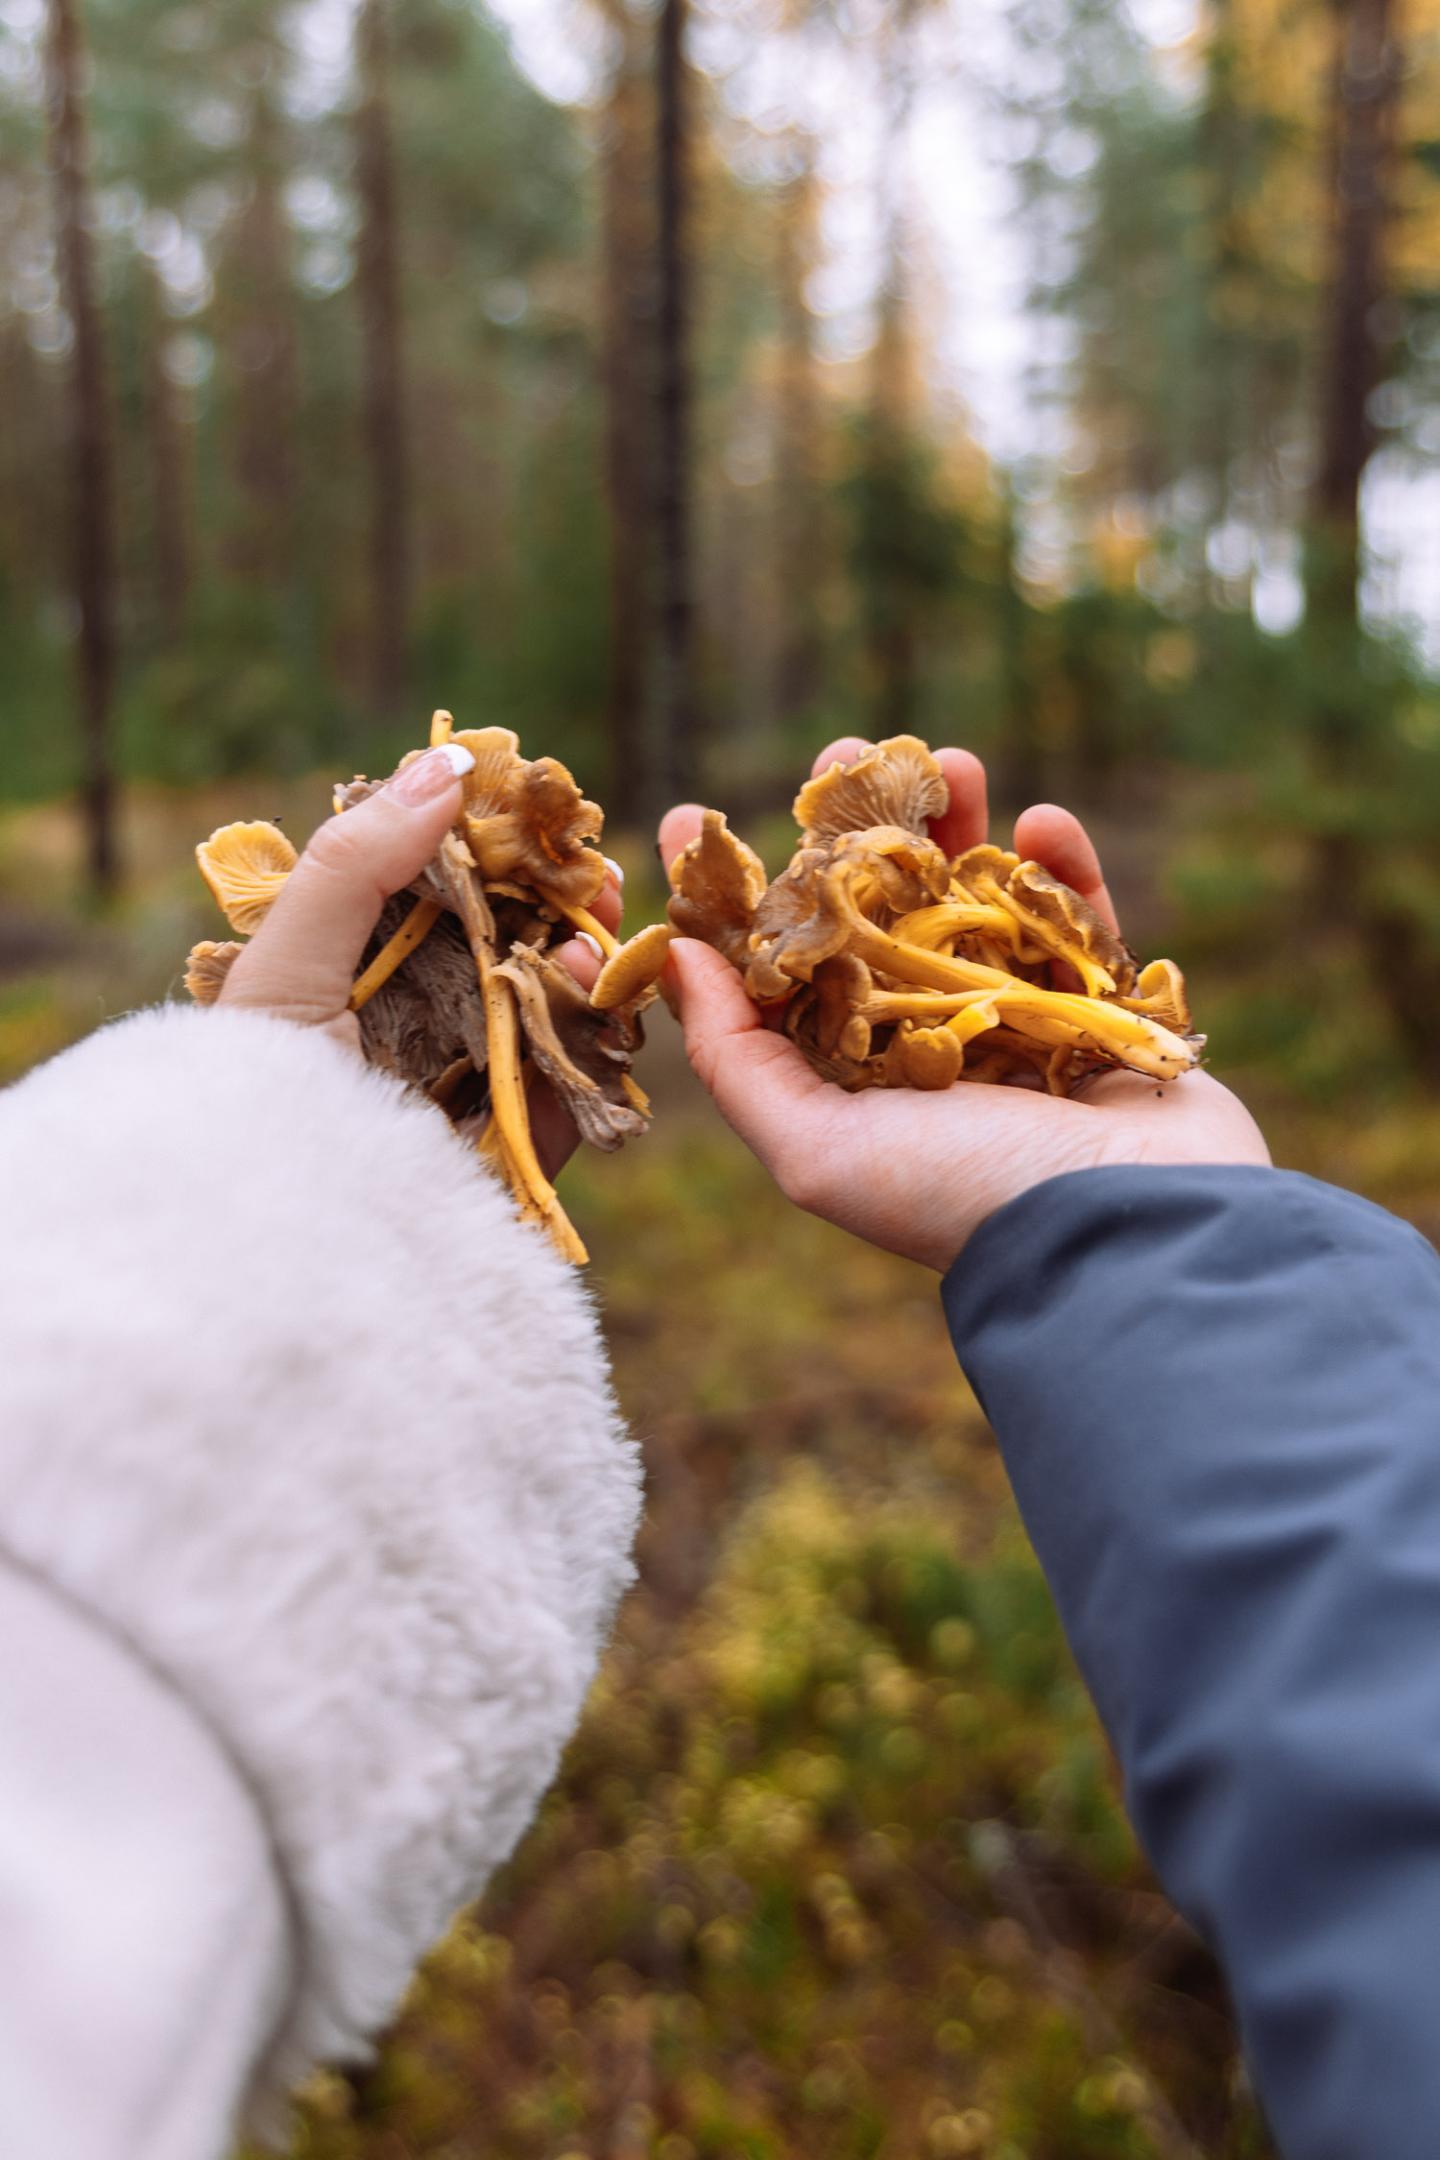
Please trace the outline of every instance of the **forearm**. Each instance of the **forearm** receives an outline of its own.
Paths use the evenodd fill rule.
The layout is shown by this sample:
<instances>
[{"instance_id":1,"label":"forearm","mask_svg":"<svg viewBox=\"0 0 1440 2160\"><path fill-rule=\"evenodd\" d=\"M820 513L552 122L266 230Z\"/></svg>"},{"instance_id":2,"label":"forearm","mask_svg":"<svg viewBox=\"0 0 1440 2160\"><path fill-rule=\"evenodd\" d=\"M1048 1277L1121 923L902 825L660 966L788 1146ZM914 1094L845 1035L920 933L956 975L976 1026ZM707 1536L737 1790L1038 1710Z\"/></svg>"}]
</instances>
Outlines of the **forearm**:
<instances>
[{"instance_id":1,"label":"forearm","mask_svg":"<svg viewBox=\"0 0 1440 2160\"><path fill-rule=\"evenodd\" d=\"M1364 1203L1298 1177L1253 1170L1105 1170L1052 1181L999 1214L946 1279L945 1300L958 1351L995 1427L1027 1524L1122 1765L1135 1822L1174 1898L1211 1937L1226 1967L1261 2091L1290 2160L1350 2160L1362 2150L1421 2160L1440 2114L1440 2058L1432 2038L1440 1997L1440 1735L1433 1647L1440 1631L1440 1263L1414 1232Z\"/></svg>"},{"instance_id":2,"label":"forearm","mask_svg":"<svg viewBox=\"0 0 1440 2160\"><path fill-rule=\"evenodd\" d=\"M578 1279L512 1209L442 1118L318 1033L253 1014L167 1010L106 1030L0 1098L0 1271L6 1286L0 1366L0 1551L140 1655L232 1760L256 1808L297 1926L296 1986L249 2079L259 2101L272 2103L316 2059L358 2055L395 2006L421 1953L517 1842L572 1730L629 1565L637 1466L617 1422L595 1320Z\"/></svg>"},{"instance_id":3,"label":"forearm","mask_svg":"<svg viewBox=\"0 0 1440 2160\"><path fill-rule=\"evenodd\" d=\"M231 2148L234 2117L260 2059L281 2025L296 1979L294 1933L259 1811L231 1761L189 1707L127 1648L47 1587L0 1559L0 1953L0 2151L16 2156L64 2155L64 2160L219 2160Z\"/></svg>"}]
</instances>

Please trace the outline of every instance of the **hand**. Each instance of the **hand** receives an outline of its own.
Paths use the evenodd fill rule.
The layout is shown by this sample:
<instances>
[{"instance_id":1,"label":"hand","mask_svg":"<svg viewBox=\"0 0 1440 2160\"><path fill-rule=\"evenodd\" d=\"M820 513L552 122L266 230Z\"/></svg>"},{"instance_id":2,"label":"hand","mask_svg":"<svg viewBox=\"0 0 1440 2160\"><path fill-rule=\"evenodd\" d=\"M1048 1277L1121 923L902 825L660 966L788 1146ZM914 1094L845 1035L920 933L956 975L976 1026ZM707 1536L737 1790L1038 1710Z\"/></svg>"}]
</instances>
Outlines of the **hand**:
<instances>
[{"instance_id":1,"label":"hand","mask_svg":"<svg viewBox=\"0 0 1440 2160\"><path fill-rule=\"evenodd\" d=\"M852 1095L816 1075L796 1045L767 1025L730 965L703 943L683 938L672 945L670 967L691 1064L723 1115L796 1204L886 1249L944 1271L988 1216L1029 1188L1064 1172L1120 1164L1269 1163L1265 1143L1245 1107L1209 1075L1196 1071L1162 1087L1138 1075L1116 1072L1094 1080L1079 1098L1059 1098L1015 1087L959 1084L942 1093L878 1089ZM1027 809L1016 824L1014 847L1074 888L1114 927L1118 927L1094 848L1076 817L1056 806ZM950 810L932 825L933 838L951 855L987 840L986 774L977 757L960 749L937 753L950 789ZM659 830L662 856L667 866L701 827L701 808L689 804L669 811ZM820 753L813 770L853 759L868 745L846 737Z\"/></svg>"},{"instance_id":2,"label":"hand","mask_svg":"<svg viewBox=\"0 0 1440 2160\"><path fill-rule=\"evenodd\" d=\"M382 790L317 828L269 913L230 970L218 1003L263 1010L299 1024L318 1027L358 1054L361 1044L359 1021L347 1005L362 954L388 898L407 887L433 855L460 811L461 776L473 762L460 744L438 747L400 771ZM532 1128L543 1168L552 1179L578 1144L574 1127L546 1085L536 1079L529 1094ZM586 942L572 938L556 954L587 989L598 977L601 961ZM618 930L621 912L619 872L607 864L607 881L592 910L605 927Z\"/></svg>"}]
</instances>

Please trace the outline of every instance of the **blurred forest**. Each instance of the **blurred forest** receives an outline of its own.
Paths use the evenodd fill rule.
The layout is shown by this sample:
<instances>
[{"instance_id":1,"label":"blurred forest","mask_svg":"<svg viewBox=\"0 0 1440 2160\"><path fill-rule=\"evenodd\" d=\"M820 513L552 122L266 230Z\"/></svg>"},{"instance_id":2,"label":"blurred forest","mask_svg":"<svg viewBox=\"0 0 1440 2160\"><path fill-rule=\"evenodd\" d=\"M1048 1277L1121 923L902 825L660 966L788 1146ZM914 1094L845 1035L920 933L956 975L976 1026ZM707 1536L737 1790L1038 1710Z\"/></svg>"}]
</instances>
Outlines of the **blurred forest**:
<instances>
[{"instance_id":1,"label":"blurred forest","mask_svg":"<svg viewBox=\"0 0 1440 2160\"><path fill-rule=\"evenodd\" d=\"M661 906L648 820L679 795L719 801L763 847L815 747L839 733L915 732L982 752L1002 811L1058 797L1092 820L1134 943L1182 962L1217 1066L1260 1112L1280 1158L1440 1224L1440 0L434 0L0 0L0 1081L135 1001L175 993L188 942L215 932L190 849L225 817L284 815L298 839L324 814L333 777L388 768L439 703L563 757L606 806L636 925ZM436 1954L374 2070L315 2084L293 2149L308 2160L1098 2159L1264 2154L1214 1969L1150 1884L1002 1478L920 1275L788 1213L695 1099L663 1019L648 1057L659 1128L627 1156L570 1173L652 1492L643 1577L558 1792L507 1878Z\"/></svg>"}]
</instances>

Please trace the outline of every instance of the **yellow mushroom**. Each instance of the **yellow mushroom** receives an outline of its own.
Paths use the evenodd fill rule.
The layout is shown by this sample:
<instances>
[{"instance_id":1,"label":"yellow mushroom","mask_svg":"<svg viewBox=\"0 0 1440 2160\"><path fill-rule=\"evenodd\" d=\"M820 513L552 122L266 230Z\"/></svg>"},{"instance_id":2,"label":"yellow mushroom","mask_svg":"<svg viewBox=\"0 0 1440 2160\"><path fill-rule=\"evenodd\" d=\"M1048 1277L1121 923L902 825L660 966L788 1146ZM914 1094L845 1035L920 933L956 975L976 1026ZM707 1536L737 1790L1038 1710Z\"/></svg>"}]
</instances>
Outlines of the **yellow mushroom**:
<instances>
[{"instance_id":1,"label":"yellow mushroom","mask_svg":"<svg viewBox=\"0 0 1440 2160\"><path fill-rule=\"evenodd\" d=\"M650 989L656 982L665 964L673 934L669 925L657 923L644 928L610 955L590 993L590 1004L596 1011L608 1011L628 1004Z\"/></svg>"},{"instance_id":2,"label":"yellow mushroom","mask_svg":"<svg viewBox=\"0 0 1440 2160\"><path fill-rule=\"evenodd\" d=\"M186 991L196 1003L209 1006L218 1000L232 965L245 947L234 941L216 942L207 940L196 944L188 956L184 980Z\"/></svg>"},{"instance_id":3,"label":"yellow mushroom","mask_svg":"<svg viewBox=\"0 0 1440 2160\"><path fill-rule=\"evenodd\" d=\"M297 852L286 836L274 825L266 822L238 822L219 828L196 847L196 857L203 878L233 929L247 936L256 932L298 861Z\"/></svg>"}]
</instances>

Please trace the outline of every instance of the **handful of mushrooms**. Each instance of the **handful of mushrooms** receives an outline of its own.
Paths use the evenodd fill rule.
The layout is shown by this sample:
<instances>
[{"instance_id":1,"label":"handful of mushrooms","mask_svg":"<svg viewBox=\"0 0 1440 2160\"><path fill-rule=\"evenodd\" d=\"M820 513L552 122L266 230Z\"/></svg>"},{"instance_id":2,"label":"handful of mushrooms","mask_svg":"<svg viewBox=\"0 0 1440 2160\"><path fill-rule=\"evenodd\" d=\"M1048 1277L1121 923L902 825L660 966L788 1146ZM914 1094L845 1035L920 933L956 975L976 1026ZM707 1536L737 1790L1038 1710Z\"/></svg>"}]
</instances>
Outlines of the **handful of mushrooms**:
<instances>
[{"instance_id":1,"label":"handful of mushrooms","mask_svg":"<svg viewBox=\"0 0 1440 2160\"><path fill-rule=\"evenodd\" d=\"M564 1256L581 1263L587 1255L538 1159L531 1135L526 1088L531 1069L548 1081L585 1140L608 1151L647 1129L651 1106L630 1071L672 933L665 925L651 925L623 944L589 912L606 878L599 843L604 815L557 760L521 758L516 735L500 727L454 732L450 714L438 711L431 724L431 746L453 739L471 751L475 767L464 777L461 815L418 880L386 905L351 995L367 1060L397 1075L443 1109L508 1183L522 1217L544 1226ZM270 823L237 823L216 830L196 851L201 873L235 932L256 931L299 858L287 837ZM205 941L190 952L185 985L197 1002L214 1003L241 945ZM601 974L588 994L553 952L577 930L588 933L605 956ZM334 808L343 813L384 784L359 777L335 789Z\"/></svg>"},{"instance_id":2,"label":"handful of mushrooms","mask_svg":"<svg viewBox=\"0 0 1440 2160\"><path fill-rule=\"evenodd\" d=\"M793 806L801 841L788 867L771 883L758 856L713 811L671 869L670 921L677 931L714 945L740 972L754 1002L781 1011L781 1024L818 1072L849 1090L898 1085L938 1091L960 1080L1022 1084L1068 1096L1096 1072L1122 1067L1166 1083L1199 1064L1205 1038L1194 1034L1182 974L1168 959L1141 968L1130 950L1082 898L1039 865L986 844L949 859L930 837L929 824L948 808L947 784L938 763L919 739L901 735L879 744L849 765L837 763L803 787ZM1055 963L1069 969L1079 988L1054 987Z\"/></svg>"}]
</instances>

